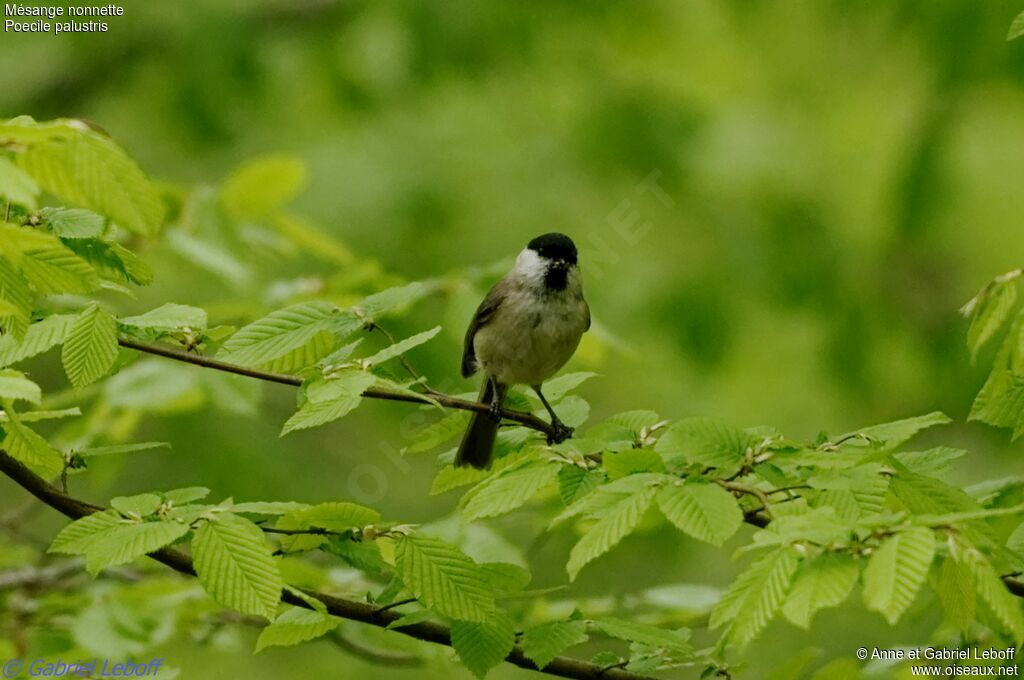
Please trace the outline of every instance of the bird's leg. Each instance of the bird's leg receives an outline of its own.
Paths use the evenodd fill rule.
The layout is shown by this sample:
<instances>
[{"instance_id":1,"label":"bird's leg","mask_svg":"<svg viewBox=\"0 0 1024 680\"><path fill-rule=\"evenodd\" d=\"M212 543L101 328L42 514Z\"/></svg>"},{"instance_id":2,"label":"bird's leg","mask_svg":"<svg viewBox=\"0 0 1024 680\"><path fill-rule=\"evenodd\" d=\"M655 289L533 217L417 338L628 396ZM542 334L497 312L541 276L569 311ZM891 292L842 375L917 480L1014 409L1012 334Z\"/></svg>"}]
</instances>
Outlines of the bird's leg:
<instances>
[{"instance_id":1,"label":"bird's leg","mask_svg":"<svg viewBox=\"0 0 1024 680\"><path fill-rule=\"evenodd\" d=\"M553 432L548 435L548 444L557 444L569 438L573 435L574 429L565 425L559 418L543 394L540 385L531 386L551 416L551 423Z\"/></svg>"},{"instance_id":2,"label":"bird's leg","mask_svg":"<svg viewBox=\"0 0 1024 680\"><path fill-rule=\"evenodd\" d=\"M497 382L494 376L487 376L490 383L492 393L488 415L495 422L500 423L502 416L502 401Z\"/></svg>"}]
</instances>

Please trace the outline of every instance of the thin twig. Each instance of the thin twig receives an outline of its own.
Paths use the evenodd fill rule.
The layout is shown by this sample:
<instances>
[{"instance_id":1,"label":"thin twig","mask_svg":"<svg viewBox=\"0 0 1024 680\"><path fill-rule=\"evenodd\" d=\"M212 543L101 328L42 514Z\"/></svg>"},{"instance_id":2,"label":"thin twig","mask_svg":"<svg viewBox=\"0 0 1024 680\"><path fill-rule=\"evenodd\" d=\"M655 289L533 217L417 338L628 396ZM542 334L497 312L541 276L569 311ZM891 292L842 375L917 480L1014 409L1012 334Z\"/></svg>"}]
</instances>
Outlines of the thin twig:
<instances>
[{"instance_id":1,"label":"thin twig","mask_svg":"<svg viewBox=\"0 0 1024 680\"><path fill-rule=\"evenodd\" d=\"M125 336L120 336L118 341L121 346L143 352L191 364L275 383L296 386L302 385L302 378L293 375L259 370L176 349L167 345L142 342ZM363 392L362 397L369 398L431 405L434 401L445 407L481 413L490 413L491 405L467 400L431 390L429 395L419 396L410 393L396 392L379 388L369 388ZM549 437L556 437L560 434L549 423L530 413L502 408L502 418L543 433Z\"/></svg>"},{"instance_id":2,"label":"thin twig","mask_svg":"<svg viewBox=\"0 0 1024 680\"><path fill-rule=\"evenodd\" d=\"M66 495L5 452L0 449L0 471L42 502L71 518L76 519L101 511L105 508ZM401 615L391 610L382 612L380 608L369 603L345 599L325 593L303 589L305 596L320 601L331 615L383 628L400 619ZM651 677L620 670L601 672L601 665L568 657L557 657L541 670L545 674L582 680L655 680ZM449 626L435 621L422 621L392 629L397 633L428 642L451 646L451 632ZM192 576L196 574L191 558L181 551L171 548L163 548L148 555L154 559L179 572ZM536 666L517 646L506 658L506 662L525 669L538 670ZM281 597L281 602L309 609L313 608L306 600L285 590Z\"/></svg>"},{"instance_id":3,"label":"thin twig","mask_svg":"<svg viewBox=\"0 0 1024 680\"><path fill-rule=\"evenodd\" d=\"M423 660L416 656L395 654L380 650L370 648L353 641L339 631L335 630L328 635L328 639L340 649L352 655L378 665L398 667L415 667L423 665Z\"/></svg>"}]
</instances>

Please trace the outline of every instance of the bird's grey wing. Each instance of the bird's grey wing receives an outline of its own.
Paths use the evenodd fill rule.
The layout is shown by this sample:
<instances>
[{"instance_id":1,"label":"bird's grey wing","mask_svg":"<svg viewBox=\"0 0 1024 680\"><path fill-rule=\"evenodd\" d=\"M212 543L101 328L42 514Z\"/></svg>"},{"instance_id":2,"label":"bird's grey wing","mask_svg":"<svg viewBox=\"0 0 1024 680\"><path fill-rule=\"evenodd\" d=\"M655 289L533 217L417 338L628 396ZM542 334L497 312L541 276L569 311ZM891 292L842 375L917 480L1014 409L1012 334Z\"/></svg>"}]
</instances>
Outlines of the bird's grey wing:
<instances>
[{"instance_id":1,"label":"bird's grey wing","mask_svg":"<svg viewBox=\"0 0 1024 680\"><path fill-rule=\"evenodd\" d=\"M476 358L474 346L474 338L477 331L489 321L500 305L503 296L498 291L499 286L495 285L488 293L477 309L466 332L464 343L464 351L461 366L462 377L468 377L476 372Z\"/></svg>"}]
</instances>

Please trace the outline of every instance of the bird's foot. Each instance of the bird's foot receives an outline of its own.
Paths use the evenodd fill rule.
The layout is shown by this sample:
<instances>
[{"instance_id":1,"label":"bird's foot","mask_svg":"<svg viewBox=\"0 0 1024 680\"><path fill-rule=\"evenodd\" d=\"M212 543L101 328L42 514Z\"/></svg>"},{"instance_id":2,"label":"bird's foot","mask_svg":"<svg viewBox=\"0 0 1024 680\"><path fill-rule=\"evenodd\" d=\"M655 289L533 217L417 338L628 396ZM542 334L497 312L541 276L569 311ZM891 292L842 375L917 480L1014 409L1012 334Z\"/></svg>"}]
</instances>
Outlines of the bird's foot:
<instances>
[{"instance_id":1,"label":"bird's foot","mask_svg":"<svg viewBox=\"0 0 1024 680\"><path fill-rule=\"evenodd\" d=\"M547 440L549 445L558 444L572 437L574 432L574 428L567 426L559 420L555 419L551 425L552 430L548 434Z\"/></svg>"}]
</instances>

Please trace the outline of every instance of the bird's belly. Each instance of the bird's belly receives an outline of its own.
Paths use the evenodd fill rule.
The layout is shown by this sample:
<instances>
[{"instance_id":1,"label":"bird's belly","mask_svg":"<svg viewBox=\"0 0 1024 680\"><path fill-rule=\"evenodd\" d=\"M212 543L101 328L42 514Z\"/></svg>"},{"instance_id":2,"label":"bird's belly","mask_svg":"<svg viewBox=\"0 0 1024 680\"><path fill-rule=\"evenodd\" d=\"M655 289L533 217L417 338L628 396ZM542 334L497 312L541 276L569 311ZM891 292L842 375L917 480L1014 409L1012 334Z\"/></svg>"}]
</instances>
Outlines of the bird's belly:
<instances>
[{"instance_id":1,"label":"bird's belly","mask_svg":"<svg viewBox=\"0 0 1024 680\"><path fill-rule=\"evenodd\" d=\"M479 362L485 371L495 376L498 381L507 384L539 385L556 373L573 356L585 328L585 319L574 310L550 309L543 314L510 315L502 319L496 319L479 330L474 339L474 346ZM518 323L509 323L511 316L522 320Z\"/></svg>"}]
</instances>

